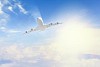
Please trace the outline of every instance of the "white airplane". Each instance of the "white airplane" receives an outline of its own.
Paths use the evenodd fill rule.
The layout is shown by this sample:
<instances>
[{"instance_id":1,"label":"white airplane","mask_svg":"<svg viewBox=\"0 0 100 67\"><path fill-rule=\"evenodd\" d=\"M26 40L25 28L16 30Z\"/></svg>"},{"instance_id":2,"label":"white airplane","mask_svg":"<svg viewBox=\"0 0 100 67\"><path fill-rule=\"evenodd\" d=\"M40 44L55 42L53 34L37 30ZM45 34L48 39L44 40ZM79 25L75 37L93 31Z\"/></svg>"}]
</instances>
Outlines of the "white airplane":
<instances>
[{"instance_id":1,"label":"white airplane","mask_svg":"<svg viewBox=\"0 0 100 67\"><path fill-rule=\"evenodd\" d=\"M43 24L43 21L41 17L38 17L37 20L37 24L38 24L36 28L32 28L28 31L25 31L25 33L28 33L34 31L43 31L47 28L53 26L60 24L63 24L58 22L54 23L46 24L47 25Z\"/></svg>"}]
</instances>

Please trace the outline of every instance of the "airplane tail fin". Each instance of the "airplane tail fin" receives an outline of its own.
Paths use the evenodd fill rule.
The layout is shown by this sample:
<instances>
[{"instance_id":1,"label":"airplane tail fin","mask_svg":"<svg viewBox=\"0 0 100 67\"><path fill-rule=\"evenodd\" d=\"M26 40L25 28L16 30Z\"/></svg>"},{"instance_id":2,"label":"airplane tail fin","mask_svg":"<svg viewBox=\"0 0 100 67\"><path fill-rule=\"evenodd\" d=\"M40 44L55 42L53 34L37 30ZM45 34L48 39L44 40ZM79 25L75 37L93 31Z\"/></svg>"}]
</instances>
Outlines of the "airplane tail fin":
<instances>
[{"instance_id":1,"label":"airplane tail fin","mask_svg":"<svg viewBox=\"0 0 100 67\"><path fill-rule=\"evenodd\" d=\"M42 18L40 17L38 17L37 20L39 22L43 22Z\"/></svg>"},{"instance_id":2,"label":"airplane tail fin","mask_svg":"<svg viewBox=\"0 0 100 67\"><path fill-rule=\"evenodd\" d=\"M42 26L43 25L43 21L41 17L38 17L37 20L38 26Z\"/></svg>"}]
</instances>

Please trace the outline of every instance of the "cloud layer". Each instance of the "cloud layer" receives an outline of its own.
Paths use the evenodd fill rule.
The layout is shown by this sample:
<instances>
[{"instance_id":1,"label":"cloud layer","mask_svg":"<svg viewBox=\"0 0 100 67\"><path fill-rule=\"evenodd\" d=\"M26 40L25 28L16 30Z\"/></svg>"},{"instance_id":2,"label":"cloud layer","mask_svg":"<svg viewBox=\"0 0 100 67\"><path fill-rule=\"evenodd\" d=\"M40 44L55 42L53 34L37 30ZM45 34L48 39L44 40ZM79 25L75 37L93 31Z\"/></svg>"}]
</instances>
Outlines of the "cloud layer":
<instances>
[{"instance_id":1,"label":"cloud layer","mask_svg":"<svg viewBox=\"0 0 100 67\"><path fill-rule=\"evenodd\" d=\"M57 35L54 40L51 44L49 44L38 46L21 46L15 45L0 47L0 60L5 63L1 63L1 67L23 67L21 66L28 67L34 67L32 66L39 67L71 67L98 67L100 66L99 61L100 63L100 59L97 57L100 55L99 51L100 52L99 46L100 42L100 29L95 28L91 27L91 24L86 24L89 22L87 21L82 19L83 17L78 16L74 15L65 20L59 20L64 22L61 26L61 27L57 29ZM96 56L92 58L91 57L91 56ZM88 53L89 55L89 56L87 55ZM65 17L67 18L66 15ZM89 58L91 59L88 59Z\"/></svg>"}]
</instances>

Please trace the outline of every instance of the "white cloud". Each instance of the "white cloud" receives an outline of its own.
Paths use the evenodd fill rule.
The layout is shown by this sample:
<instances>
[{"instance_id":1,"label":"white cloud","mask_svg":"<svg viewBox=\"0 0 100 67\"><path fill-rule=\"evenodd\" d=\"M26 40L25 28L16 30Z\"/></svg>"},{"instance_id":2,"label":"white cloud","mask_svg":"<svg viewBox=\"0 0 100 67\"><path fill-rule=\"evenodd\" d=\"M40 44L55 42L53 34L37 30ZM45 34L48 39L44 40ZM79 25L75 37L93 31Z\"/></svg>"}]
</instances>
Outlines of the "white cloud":
<instances>
[{"instance_id":1,"label":"white cloud","mask_svg":"<svg viewBox=\"0 0 100 67\"><path fill-rule=\"evenodd\" d=\"M3 12L2 9L3 5L1 4L1 0L0 2L0 14L4 13Z\"/></svg>"},{"instance_id":2,"label":"white cloud","mask_svg":"<svg viewBox=\"0 0 100 67\"><path fill-rule=\"evenodd\" d=\"M29 12L27 11L26 10L22 5L20 2L21 1L13 0L15 4L12 6L16 6L16 9L18 7L20 12L24 13L22 14L27 14Z\"/></svg>"},{"instance_id":3,"label":"white cloud","mask_svg":"<svg viewBox=\"0 0 100 67\"><path fill-rule=\"evenodd\" d=\"M7 23L9 19L9 15L5 13L2 11L2 13L0 15L0 26L5 26Z\"/></svg>"},{"instance_id":4,"label":"white cloud","mask_svg":"<svg viewBox=\"0 0 100 67\"><path fill-rule=\"evenodd\" d=\"M0 3L0 31L2 31L6 33L16 33L21 32L16 30L4 28L9 21L10 19L10 14L4 12L3 7L4 9L6 5L10 5L11 6L6 6L9 8L7 9L16 14L18 13L15 13L12 6L14 5L11 5L11 4L9 0L1 0Z\"/></svg>"},{"instance_id":5,"label":"white cloud","mask_svg":"<svg viewBox=\"0 0 100 67\"><path fill-rule=\"evenodd\" d=\"M9 6L8 9L9 10L15 14L17 15L16 11L15 13L12 6Z\"/></svg>"},{"instance_id":6,"label":"white cloud","mask_svg":"<svg viewBox=\"0 0 100 67\"><path fill-rule=\"evenodd\" d=\"M7 27L0 27L0 29L2 32L9 33L17 33L21 32L21 31L10 29L5 28Z\"/></svg>"},{"instance_id":7,"label":"white cloud","mask_svg":"<svg viewBox=\"0 0 100 67\"><path fill-rule=\"evenodd\" d=\"M4 25L2 26L6 25L6 24L9 19L9 15L3 11L3 8L5 4L1 2L4 0L0 1L0 26ZM5 2L6 0L3 1Z\"/></svg>"},{"instance_id":8,"label":"white cloud","mask_svg":"<svg viewBox=\"0 0 100 67\"><path fill-rule=\"evenodd\" d=\"M4 4L4 5L9 3L9 0L1 0L2 4Z\"/></svg>"},{"instance_id":9,"label":"white cloud","mask_svg":"<svg viewBox=\"0 0 100 67\"><path fill-rule=\"evenodd\" d=\"M19 1L15 1L17 2L14 1L14 6L10 1L11 0L1 0L0 3L0 26L2 26L6 25L8 21L10 18L10 14L6 13L4 9L3 8L7 7L9 11L14 12L12 13L17 14L17 12L13 10L16 9L18 8L20 12L24 13L22 14L27 14L28 12L23 8L21 4L19 4Z\"/></svg>"},{"instance_id":10,"label":"white cloud","mask_svg":"<svg viewBox=\"0 0 100 67\"><path fill-rule=\"evenodd\" d=\"M8 30L5 32L12 33L18 33L22 31L12 30Z\"/></svg>"},{"instance_id":11,"label":"white cloud","mask_svg":"<svg viewBox=\"0 0 100 67\"><path fill-rule=\"evenodd\" d=\"M27 11L23 8L21 4L17 4L18 7L21 13L22 12L23 14L27 14Z\"/></svg>"},{"instance_id":12,"label":"white cloud","mask_svg":"<svg viewBox=\"0 0 100 67\"><path fill-rule=\"evenodd\" d=\"M13 66L12 62L11 64L6 64L0 65L2 67L12 67Z\"/></svg>"},{"instance_id":13,"label":"white cloud","mask_svg":"<svg viewBox=\"0 0 100 67\"><path fill-rule=\"evenodd\" d=\"M8 59L15 62L20 62L23 63L23 62L27 63L25 62L30 63L37 63L38 59L35 58L38 56L39 56L41 51L40 52L40 47L22 47L24 46L21 47L14 45L7 47L1 47L0 52L0 59ZM37 48L37 49L36 50L36 48Z\"/></svg>"},{"instance_id":14,"label":"white cloud","mask_svg":"<svg viewBox=\"0 0 100 67\"><path fill-rule=\"evenodd\" d=\"M13 10L11 6L9 6L8 9L13 12Z\"/></svg>"},{"instance_id":15,"label":"white cloud","mask_svg":"<svg viewBox=\"0 0 100 67\"><path fill-rule=\"evenodd\" d=\"M25 8L23 8L21 4L20 1L13 0L12 2L11 0L0 0L0 27L5 27L7 24L9 22L11 15L9 14L9 12L5 12L5 9L6 9L12 12L17 15L17 12L15 10L18 9L21 13L26 14L29 12L25 10ZM4 30L0 29L0 31L2 31L7 33L17 33L21 31L13 30L12 29L3 29ZM13 4L12 3L13 2ZM4 9L4 8L6 8Z\"/></svg>"}]
</instances>

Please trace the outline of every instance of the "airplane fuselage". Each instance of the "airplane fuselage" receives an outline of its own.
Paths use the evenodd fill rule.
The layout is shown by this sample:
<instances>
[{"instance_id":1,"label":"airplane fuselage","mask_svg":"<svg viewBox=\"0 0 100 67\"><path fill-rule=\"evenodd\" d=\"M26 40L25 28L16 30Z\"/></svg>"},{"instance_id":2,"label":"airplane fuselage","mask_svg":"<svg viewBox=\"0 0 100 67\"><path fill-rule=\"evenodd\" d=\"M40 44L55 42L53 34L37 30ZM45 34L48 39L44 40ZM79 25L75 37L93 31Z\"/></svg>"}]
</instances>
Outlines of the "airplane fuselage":
<instances>
[{"instance_id":1,"label":"airplane fuselage","mask_svg":"<svg viewBox=\"0 0 100 67\"><path fill-rule=\"evenodd\" d=\"M36 30L44 31L47 27L47 25L42 25L44 26L38 26L37 25Z\"/></svg>"}]
</instances>

